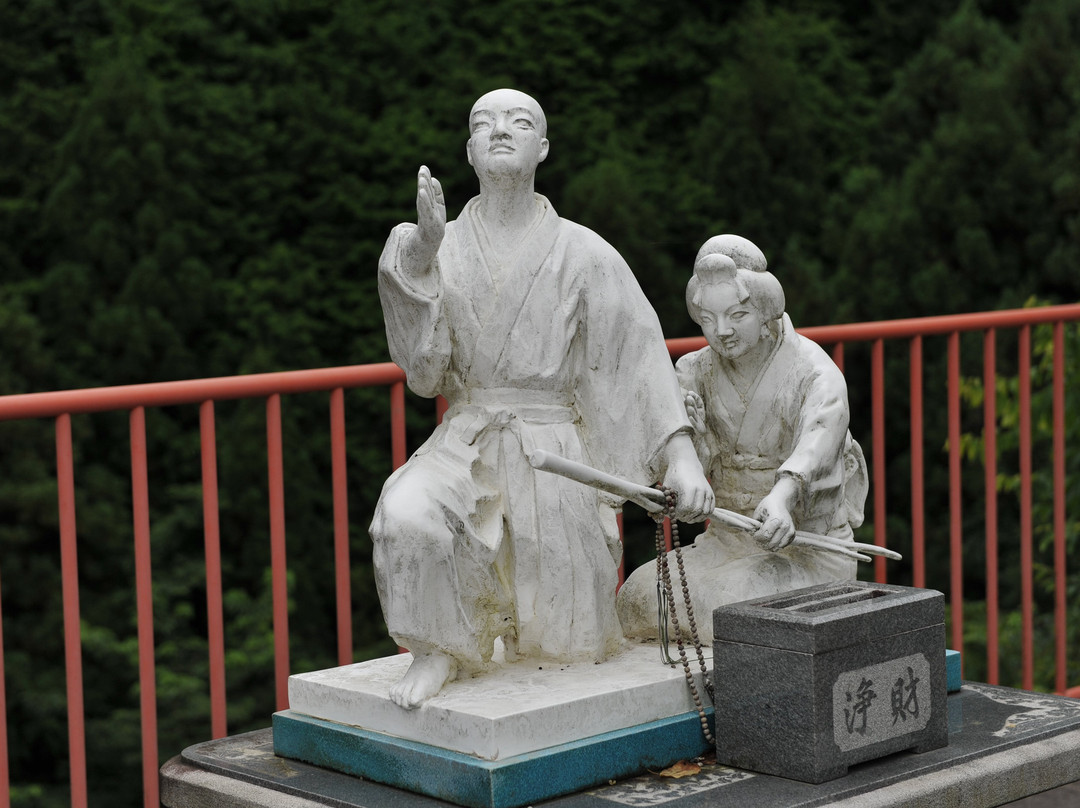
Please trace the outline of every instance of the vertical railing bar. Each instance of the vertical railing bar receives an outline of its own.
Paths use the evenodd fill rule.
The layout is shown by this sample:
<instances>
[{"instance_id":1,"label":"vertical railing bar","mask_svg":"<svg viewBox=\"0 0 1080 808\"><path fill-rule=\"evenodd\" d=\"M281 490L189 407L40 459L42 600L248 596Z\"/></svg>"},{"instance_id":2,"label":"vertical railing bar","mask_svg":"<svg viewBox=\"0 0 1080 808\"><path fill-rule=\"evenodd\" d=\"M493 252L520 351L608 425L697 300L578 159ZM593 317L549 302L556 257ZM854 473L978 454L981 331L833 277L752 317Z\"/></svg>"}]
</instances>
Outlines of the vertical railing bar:
<instances>
[{"instance_id":1,"label":"vertical railing bar","mask_svg":"<svg viewBox=\"0 0 1080 808\"><path fill-rule=\"evenodd\" d=\"M1033 686L1033 590L1032 567L1032 503L1031 388L1031 327L1027 325L1020 329L1019 359L1020 447L1020 492L1021 586L1022 650L1022 687L1030 691Z\"/></svg>"},{"instance_id":2,"label":"vertical railing bar","mask_svg":"<svg viewBox=\"0 0 1080 808\"><path fill-rule=\"evenodd\" d=\"M86 770L85 723L81 650L81 634L78 575L73 452L70 414L62 414L55 420L57 461L58 502L60 529L62 582L68 715L70 783L72 808L86 808L88 800Z\"/></svg>"},{"instance_id":3,"label":"vertical railing bar","mask_svg":"<svg viewBox=\"0 0 1080 808\"><path fill-rule=\"evenodd\" d=\"M2 607L0 610L0 808L10 808L10 787L9 754L7 726L6 679L4 659ZM0 602L2 602L2 595L0 595Z\"/></svg>"},{"instance_id":4,"label":"vertical railing bar","mask_svg":"<svg viewBox=\"0 0 1080 808\"><path fill-rule=\"evenodd\" d=\"M226 672L225 665L223 595L220 541L220 526L214 401L206 400L200 406L200 432L206 580L209 681L211 709L211 732L214 739L225 737L227 733Z\"/></svg>"},{"instance_id":5,"label":"vertical railing bar","mask_svg":"<svg viewBox=\"0 0 1080 808\"><path fill-rule=\"evenodd\" d=\"M267 397L267 441L271 550L271 562L276 704L278 710L286 710L288 705L289 645L284 486L281 408L280 393Z\"/></svg>"},{"instance_id":6,"label":"vertical railing bar","mask_svg":"<svg viewBox=\"0 0 1080 808\"><path fill-rule=\"evenodd\" d=\"M392 468L395 470L401 467L407 460L406 438L405 383L397 382L390 386L391 454ZM407 653L406 648L399 646L399 653Z\"/></svg>"},{"instance_id":7,"label":"vertical railing bar","mask_svg":"<svg viewBox=\"0 0 1080 808\"><path fill-rule=\"evenodd\" d=\"M349 535L346 434L344 399L344 388L338 388L330 392L330 403L332 474L334 528L335 585L337 616L338 664L344 666L353 662Z\"/></svg>"},{"instance_id":8,"label":"vertical railing bar","mask_svg":"<svg viewBox=\"0 0 1080 808\"><path fill-rule=\"evenodd\" d=\"M874 494L874 543L880 547L885 547L887 522L886 507L886 479L884 409L884 343L882 339L876 339L872 347L872 363L871 376L872 398L872 423ZM876 556L874 563L874 577L876 582L882 583L888 582L884 557Z\"/></svg>"},{"instance_id":9,"label":"vertical railing bar","mask_svg":"<svg viewBox=\"0 0 1080 808\"><path fill-rule=\"evenodd\" d=\"M923 370L922 339L921 335L912 338L909 348L910 356L910 375L909 390L911 446L912 530L913 582L915 587L925 588L925 509L923 396Z\"/></svg>"},{"instance_id":10,"label":"vertical railing bar","mask_svg":"<svg viewBox=\"0 0 1080 808\"><path fill-rule=\"evenodd\" d=\"M984 333L983 370L984 406L984 493L986 572L987 644L987 656L988 684L999 684L999 608L997 484L996 409L996 342L994 329L987 329Z\"/></svg>"},{"instance_id":11,"label":"vertical railing bar","mask_svg":"<svg viewBox=\"0 0 1080 808\"><path fill-rule=\"evenodd\" d=\"M834 345L832 352L832 359L842 374L844 371L844 342L839 342Z\"/></svg>"},{"instance_id":12,"label":"vertical railing bar","mask_svg":"<svg viewBox=\"0 0 1080 808\"><path fill-rule=\"evenodd\" d=\"M405 403L405 386L403 382L396 382L390 386L391 443L391 452L392 466L394 470L404 465L407 457L406 452Z\"/></svg>"},{"instance_id":13,"label":"vertical railing bar","mask_svg":"<svg viewBox=\"0 0 1080 808\"><path fill-rule=\"evenodd\" d=\"M145 413L144 407L135 407L129 415L133 522L136 586L136 600L142 742L142 762L144 807L157 808L160 804L158 792L158 743L152 583L152 568Z\"/></svg>"},{"instance_id":14,"label":"vertical railing bar","mask_svg":"<svg viewBox=\"0 0 1080 808\"><path fill-rule=\"evenodd\" d=\"M962 524L960 422L960 332L952 332L948 338L947 402L948 416L950 531L950 605L952 621L952 647L961 652L961 665L963 661L963 611Z\"/></svg>"},{"instance_id":15,"label":"vertical railing bar","mask_svg":"<svg viewBox=\"0 0 1080 808\"><path fill-rule=\"evenodd\" d=\"M1066 556L1065 435L1065 330L1063 320L1054 323L1053 336L1053 403L1052 408L1053 430L1053 478L1055 602L1055 690L1063 694L1067 688Z\"/></svg>"}]
</instances>

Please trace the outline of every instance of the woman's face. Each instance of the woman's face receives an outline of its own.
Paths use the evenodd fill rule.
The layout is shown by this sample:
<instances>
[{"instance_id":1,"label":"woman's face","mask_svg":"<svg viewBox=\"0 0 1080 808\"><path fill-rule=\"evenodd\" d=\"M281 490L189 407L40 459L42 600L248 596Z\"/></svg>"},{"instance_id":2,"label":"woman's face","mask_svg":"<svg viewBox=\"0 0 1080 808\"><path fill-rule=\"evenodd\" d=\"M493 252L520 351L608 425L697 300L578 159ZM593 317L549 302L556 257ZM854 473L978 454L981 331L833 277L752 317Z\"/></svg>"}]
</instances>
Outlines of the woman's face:
<instances>
[{"instance_id":1,"label":"woman's face","mask_svg":"<svg viewBox=\"0 0 1080 808\"><path fill-rule=\"evenodd\" d=\"M700 322L703 334L711 348L722 357L731 360L737 359L756 346L761 341L763 320L759 312L749 301L740 302L738 291L734 283L715 283L704 286L699 300Z\"/></svg>"}]
</instances>

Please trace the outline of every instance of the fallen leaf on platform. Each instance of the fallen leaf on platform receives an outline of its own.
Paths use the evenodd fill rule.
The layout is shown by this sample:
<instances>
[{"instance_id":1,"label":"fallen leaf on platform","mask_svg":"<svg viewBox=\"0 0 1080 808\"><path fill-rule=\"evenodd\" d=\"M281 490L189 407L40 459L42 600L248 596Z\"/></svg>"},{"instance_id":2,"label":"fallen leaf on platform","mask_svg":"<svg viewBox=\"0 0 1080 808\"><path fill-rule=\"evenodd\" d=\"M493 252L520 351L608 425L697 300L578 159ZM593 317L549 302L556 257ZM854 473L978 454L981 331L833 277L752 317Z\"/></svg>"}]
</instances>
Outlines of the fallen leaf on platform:
<instances>
[{"instance_id":1,"label":"fallen leaf on platform","mask_svg":"<svg viewBox=\"0 0 1080 808\"><path fill-rule=\"evenodd\" d=\"M679 778L700 774L701 768L698 764L688 761L679 761L658 774L662 777Z\"/></svg>"}]
</instances>

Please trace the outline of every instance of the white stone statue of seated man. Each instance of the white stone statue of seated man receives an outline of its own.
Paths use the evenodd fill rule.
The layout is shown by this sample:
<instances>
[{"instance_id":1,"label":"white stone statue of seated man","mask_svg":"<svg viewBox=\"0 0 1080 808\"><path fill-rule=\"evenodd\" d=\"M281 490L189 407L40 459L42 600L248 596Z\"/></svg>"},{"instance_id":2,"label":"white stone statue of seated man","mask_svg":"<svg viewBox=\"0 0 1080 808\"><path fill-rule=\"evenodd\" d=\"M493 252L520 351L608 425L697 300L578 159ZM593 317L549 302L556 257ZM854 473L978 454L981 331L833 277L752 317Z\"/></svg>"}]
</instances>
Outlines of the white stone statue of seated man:
<instances>
[{"instance_id":1,"label":"white stone statue of seated man","mask_svg":"<svg viewBox=\"0 0 1080 808\"><path fill-rule=\"evenodd\" d=\"M712 238L700 249L686 295L689 313L700 326L709 346L679 359L677 373L695 432L695 445L712 485L717 506L752 517L763 524L756 533L741 532L715 520L682 555L697 625L709 626L703 640L712 636L712 612L717 606L821 583L855 578L856 560L817 548L792 544L796 529L852 541L854 528L862 523L868 476L861 449L848 432L849 415L845 379L820 346L796 333L785 311L785 297L780 283L766 268L766 258L754 244L738 236L724 235ZM618 594L618 612L626 635L649 639L659 636L655 560L634 571Z\"/></svg>"},{"instance_id":2,"label":"white stone statue of seated man","mask_svg":"<svg viewBox=\"0 0 1080 808\"><path fill-rule=\"evenodd\" d=\"M443 395L450 404L443 422L416 454L385 483L371 527L377 588L390 635L415 655L409 670L389 694L401 707L414 708L461 672L475 673L490 663L496 638L501 638L508 654L565 661L602 660L620 647L622 636L615 606L619 545L615 518L618 502L592 488L531 469L526 455L539 448L645 484L661 480L677 492L680 519L700 522L713 509L713 496L693 446L692 431L656 316L621 256L594 232L559 217L548 200L534 191L534 172L549 152L544 112L532 97L505 88L484 95L471 108L467 154L481 187L456 220L447 224L442 189L426 168L420 168L417 197L418 225L400 224L390 236L379 265L379 285L391 356L406 372L410 388L421 396Z\"/></svg>"}]
</instances>

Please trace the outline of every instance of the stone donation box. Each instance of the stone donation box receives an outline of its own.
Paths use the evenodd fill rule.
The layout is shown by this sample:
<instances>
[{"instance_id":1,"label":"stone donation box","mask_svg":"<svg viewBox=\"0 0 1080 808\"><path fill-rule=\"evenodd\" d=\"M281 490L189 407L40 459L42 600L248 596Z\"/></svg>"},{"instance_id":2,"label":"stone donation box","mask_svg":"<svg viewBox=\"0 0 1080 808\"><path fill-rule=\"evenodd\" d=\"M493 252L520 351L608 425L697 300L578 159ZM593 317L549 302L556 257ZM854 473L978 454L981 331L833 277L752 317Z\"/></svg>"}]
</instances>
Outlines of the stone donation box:
<instances>
[{"instance_id":1,"label":"stone donation box","mask_svg":"<svg viewBox=\"0 0 1080 808\"><path fill-rule=\"evenodd\" d=\"M826 584L719 607L714 612L714 662L717 753L718 763L817 784L845 775L849 766L903 750L922 752L948 745L943 594L936 591L854 581Z\"/></svg>"}]
</instances>

